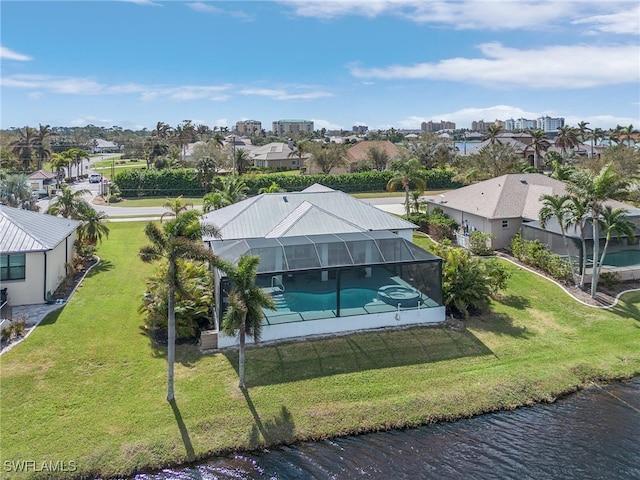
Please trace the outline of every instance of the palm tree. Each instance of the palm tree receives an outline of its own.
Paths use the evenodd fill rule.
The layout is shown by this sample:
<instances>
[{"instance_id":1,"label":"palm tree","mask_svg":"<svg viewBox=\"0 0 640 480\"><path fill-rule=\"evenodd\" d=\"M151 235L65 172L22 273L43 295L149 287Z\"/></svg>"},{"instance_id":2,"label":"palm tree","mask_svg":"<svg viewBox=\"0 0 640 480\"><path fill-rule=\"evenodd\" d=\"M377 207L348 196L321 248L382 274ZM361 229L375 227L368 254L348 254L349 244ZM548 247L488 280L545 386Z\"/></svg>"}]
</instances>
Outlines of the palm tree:
<instances>
[{"instance_id":1,"label":"palm tree","mask_svg":"<svg viewBox=\"0 0 640 480\"><path fill-rule=\"evenodd\" d=\"M238 148L232 153L233 159L233 175L243 175L249 167L251 159L248 151L242 148Z\"/></svg>"},{"instance_id":2,"label":"palm tree","mask_svg":"<svg viewBox=\"0 0 640 480\"><path fill-rule=\"evenodd\" d=\"M60 153L54 153L52 157L52 161L51 163L52 167L52 171L56 173L57 178L56 179L58 189L60 185L60 177L64 178L64 169L69 167L70 161L69 155L64 154L67 152L62 152Z\"/></svg>"},{"instance_id":3,"label":"palm tree","mask_svg":"<svg viewBox=\"0 0 640 480\"><path fill-rule=\"evenodd\" d=\"M630 242L635 242L635 231L636 227L635 223L630 220L625 216L630 212L623 208L613 209L610 205L606 205L603 210L599 222L601 230L606 234L605 242L600 259L598 263L600 269L604 263L607 249L612 235L615 234L618 239L622 236L627 236ZM594 266L596 262L596 257L594 257Z\"/></svg>"},{"instance_id":4,"label":"palm tree","mask_svg":"<svg viewBox=\"0 0 640 480\"><path fill-rule=\"evenodd\" d=\"M221 198L223 206L230 205L246 199L249 189L244 181L237 177L228 176L224 177L218 177L214 185L214 193L218 193Z\"/></svg>"},{"instance_id":5,"label":"palm tree","mask_svg":"<svg viewBox=\"0 0 640 480\"><path fill-rule=\"evenodd\" d=\"M591 156L594 157L594 146L597 145L599 140L602 141L605 137L606 136L604 131L600 128L595 127L592 131L591 136L590 134L591 144Z\"/></svg>"},{"instance_id":6,"label":"palm tree","mask_svg":"<svg viewBox=\"0 0 640 480\"><path fill-rule=\"evenodd\" d=\"M37 159L37 168L38 170L42 169L43 163L47 161L51 156L52 152L49 143L48 139L58 134L52 131L50 125L44 125L39 124L39 128L37 132L36 142L35 143Z\"/></svg>"},{"instance_id":7,"label":"palm tree","mask_svg":"<svg viewBox=\"0 0 640 480\"><path fill-rule=\"evenodd\" d=\"M172 129L169 124L158 121L156 127L151 133L151 135L157 137L161 139L167 140L169 138Z\"/></svg>"},{"instance_id":8,"label":"palm tree","mask_svg":"<svg viewBox=\"0 0 640 480\"><path fill-rule=\"evenodd\" d=\"M162 206L170 211L161 214L161 221L167 215L177 217L181 213L186 211L190 208L194 207L193 203L188 203L183 201L183 196L181 195L174 199L168 199Z\"/></svg>"},{"instance_id":9,"label":"palm tree","mask_svg":"<svg viewBox=\"0 0 640 480\"><path fill-rule=\"evenodd\" d=\"M168 345L167 349L168 365L168 380L167 401L171 402L175 399L174 386L175 340L176 333L175 312L175 298L176 290L182 289L179 280L180 259L183 258L196 261L215 263L216 257L200 242L202 235L211 235L219 238L219 232L216 227L209 225L201 225L199 221L200 212L196 210L190 210L180 213L168 222L164 224L162 229L155 223L149 222L145 228L145 233L152 244L141 247L139 254L142 261L149 263L162 259L166 259L168 263L166 278L169 290L168 299Z\"/></svg>"},{"instance_id":10,"label":"palm tree","mask_svg":"<svg viewBox=\"0 0 640 480\"><path fill-rule=\"evenodd\" d=\"M26 126L25 125L24 130L18 130L19 135L19 139L11 142L10 147L21 163L25 172L29 170L33 154L33 151L37 142L38 134L37 130L32 127Z\"/></svg>"},{"instance_id":11,"label":"palm tree","mask_svg":"<svg viewBox=\"0 0 640 480\"><path fill-rule=\"evenodd\" d=\"M580 273L579 288L584 290L584 282L587 264L587 253L586 230L586 219L589 211L587 203L575 196L570 196L569 200L565 207L567 207L565 220L566 228L573 226L575 231L576 227L580 234L582 253L582 260L580 268Z\"/></svg>"},{"instance_id":12,"label":"palm tree","mask_svg":"<svg viewBox=\"0 0 640 480\"><path fill-rule=\"evenodd\" d=\"M486 133L483 138L483 140L489 140L490 145L494 145L495 144L500 133L502 133L504 129L501 125L493 124L488 127L488 128Z\"/></svg>"},{"instance_id":13,"label":"palm tree","mask_svg":"<svg viewBox=\"0 0 640 480\"><path fill-rule=\"evenodd\" d=\"M183 162L185 160L186 152L186 148L190 142L192 142L194 137L196 134L196 130L194 126L191 122L191 120L185 120L180 124L173 130L173 134L174 142L180 147L181 153L181 158Z\"/></svg>"},{"instance_id":14,"label":"palm tree","mask_svg":"<svg viewBox=\"0 0 640 480\"><path fill-rule=\"evenodd\" d=\"M567 150L576 147L579 143L577 132L575 128L568 126L558 127L558 133L554 140L555 147L561 148L563 159L566 155Z\"/></svg>"},{"instance_id":15,"label":"palm tree","mask_svg":"<svg viewBox=\"0 0 640 480\"><path fill-rule=\"evenodd\" d=\"M91 208L86 201L82 197L83 195L92 193L86 189L78 190L74 192L71 187L64 185L61 190L61 195L55 196L45 213L56 216L60 215L65 218L81 219L81 211L86 207Z\"/></svg>"},{"instance_id":16,"label":"palm tree","mask_svg":"<svg viewBox=\"0 0 640 480\"><path fill-rule=\"evenodd\" d=\"M110 231L109 228L104 222L107 217L106 213L97 211L86 202L78 205L78 219L82 222L80 227L78 229L78 242L82 244L95 246L98 242L102 242L103 235L107 239Z\"/></svg>"},{"instance_id":17,"label":"palm tree","mask_svg":"<svg viewBox=\"0 0 640 480\"><path fill-rule=\"evenodd\" d=\"M548 145L547 140L548 136L544 131L540 129L533 130L535 131L529 130L528 132L531 136L531 144L527 146L525 150L531 147L534 153L534 161L533 166L538 168L539 164L539 160L541 157L541 152Z\"/></svg>"},{"instance_id":18,"label":"palm tree","mask_svg":"<svg viewBox=\"0 0 640 480\"><path fill-rule=\"evenodd\" d=\"M17 208L33 211L39 211L36 198L34 197L27 177L21 174L11 174L5 176L0 182L0 203Z\"/></svg>"},{"instance_id":19,"label":"palm tree","mask_svg":"<svg viewBox=\"0 0 640 480\"><path fill-rule=\"evenodd\" d=\"M239 388L245 388L245 345L246 335L251 336L256 344L260 339L262 323L264 315L263 308L275 309L275 305L271 296L264 290L255 284L257 270L260 260L258 256L242 256L236 266L226 262L219 267L225 272L233 287L229 293L229 306L224 315L222 329L226 334L239 336Z\"/></svg>"},{"instance_id":20,"label":"palm tree","mask_svg":"<svg viewBox=\"0 0 640 480\"><path fill-rule=\"evenodd\" d=\"M592 130L586 126L590 123L588 122L582 121L580 122L579 122L576 128L577 134L579 137L581 142L583 143L588 139L590 135L587 133L591 131Z\"/></svg>"},{"instance_id":21,"label":"palm tree","mask_svg":"<svg viewBox=\"0 0 640 480\"><path fill-rule=\"evenodd\" d=\"M258 194L267 193L273 193L284 192L285 190L280 187L277 182L273 181L272 181L270 185L267 187L263 187L258 190Z\"/></svg>"},{"instance_id":22,"label":"palm tree","mask_svg":"<svg viewBox=\"0 0 640 480\"><path fill-rule=\"evenodd\" d=\"M627 141L627 146L631 147L631 142L633 134L637 134L638 130L634 129L633 125L631 124L629 125L621 128L620 133L620 138L624 139L625 137Z\"/></svg>"},{"instance_id":23,"label":"palm tree","mask_svg":"<svg viewBox=\"0 0 640 480\"><path fill-rule=\"evenodd\" d=\"M604 203L609 199L620 199L626 197L628 183L615 171L613 163L608 163L597 174L584 170L577 170L572 176L571 181L567 186L569 192L586 202L591 213L591 219L593 235L593 275L591 287L591 297L595 298L597 290L598 278L600 269L597 260L599 256L599 241L600 237L599 230L600 218L604 208Z\"/></svg>"},{"instance_id":24,"label":"palm tree","mask_svg":"<svg viewBox=\"0 0 640 480\"><path fill-rule=\"evenodd\" d=\"M74 165L76 166L77 177L81 176L83 160L90 159L89 154L87 150L79 148L71 148L66 151L66 155L70 158L69 169L69 176L71 176L71 166Z\"/></svg>"},{"instance_id":25,"label":"palm tree","mask_svg":"<svg viewBox=\"0 0 640 480\"><path fill-rule=\"evenodd\" d=\"M548 222L551 218L557 220L560 229L574 282L578 286L570 250L566 233L566 218L568 206L570 199L570 195L555 195L545 194L540 197L542 203L542 207L539 212L539 219L541 227L545 229Z\"/></svg>"},{"instance_id":26,"label":"palm tree","mask_svg":"<svg viewBox=\"0 0 640 480\"><path fill-rule=\"evenodd\" d=\"M388 182L386 187L387 191L394 191L400 184L405 191L405 199L406 215L408 219L410 212L410 203L409 198L410 186L413 185L421 192L427 189L426 181L424 178L425 171L420 164L417 159L412 158L406 161L399 160L392 163L391 167L394 175Z\"/></svg>"}]
</instances>

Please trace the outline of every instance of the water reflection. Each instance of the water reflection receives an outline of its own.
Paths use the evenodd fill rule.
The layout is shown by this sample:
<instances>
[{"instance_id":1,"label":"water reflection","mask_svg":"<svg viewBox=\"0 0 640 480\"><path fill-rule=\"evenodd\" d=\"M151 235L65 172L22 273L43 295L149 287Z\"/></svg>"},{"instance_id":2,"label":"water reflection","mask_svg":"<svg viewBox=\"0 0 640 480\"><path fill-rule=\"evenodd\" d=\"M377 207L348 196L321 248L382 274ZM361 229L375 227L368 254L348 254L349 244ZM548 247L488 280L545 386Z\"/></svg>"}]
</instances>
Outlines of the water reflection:
<instances>
[{"instance_id":1,"label":"water reflection","mask_svg":"<svg viewBox=\"0 0 640 480\"><path fill-rule=\"evenodd\" d=\"M394 431L279 448L259 454L240 455L232 458L218 458L197 467L165 471L152 475L137 475L136 480L281 479L440 479L581 479L625 480L640 477L640 378L630 382L585 391L552 404L481 416L473 419L402 431Z\"/></svg>"}]
</instances>

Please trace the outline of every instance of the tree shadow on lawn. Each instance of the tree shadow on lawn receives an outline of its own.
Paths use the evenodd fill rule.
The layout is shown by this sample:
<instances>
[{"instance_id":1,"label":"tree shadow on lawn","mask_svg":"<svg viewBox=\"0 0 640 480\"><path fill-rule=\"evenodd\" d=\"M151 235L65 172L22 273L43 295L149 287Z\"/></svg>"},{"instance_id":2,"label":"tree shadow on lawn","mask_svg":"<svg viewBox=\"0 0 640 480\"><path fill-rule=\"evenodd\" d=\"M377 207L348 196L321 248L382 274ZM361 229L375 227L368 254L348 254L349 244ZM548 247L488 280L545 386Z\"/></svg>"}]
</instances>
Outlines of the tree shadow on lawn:
<instances>
[{"instance_id":1,"label":"tree shadow on lawn","mask_svg":"<svg viewBox=\"0 0 640 480\"><path fill-rule=\"evenodd\" d=\"M178 427L184 444L187 456L187 460L191 461L195 460L195 452L190 438L189 433L183 420L178 406L175 399L174 399L169 402L173 411L176 421Z\"/></svg>"},{"instance_id":2,"label":"tree shadow on lawn","mask_svg":"<svg viewBox=\"0 0 640 480\"><path fill-rule=\"evenodd\" d=\"M611 312L624 318L630 318L634 319L640 323L640 302L632 302L632 294L627 294L622 296L621 296L615 306L610 309Z\"/></svg>"},{"instance_id":3,"label":"tree shadow on lawn","mask_svg":"<svg viewBox=\"0 0 640 480\"><path fill-rule=\"evenodd\" d=\"M176 344L175 361L185 367L190 368L194 368L196 363L201 359L203 355L200 351L197 345L189 343L182 344ZM167 347L165 346L159 345L150 338L144 327L140 327L142 331L141 333L149 339L149 344L153 358L167 360Z\"/></svg>"},{"instance_id":4,"label":"tree shadow on lawn","mask_svg":"<svg viewBox=\"0 0 640 480\"><path fill-rule=\"evenodd\" d=\"M113 270L115 267L110 260L105 260L101 259L98 264L92 267L86 274L87 277L92 277L101 273Z\"/></svg>"},{"instance_id":5,"label":"tree shadow on lawn","mask_svg":"<svg viewBox=\"0 0 640 480\"><path fill-rule=\"evenodd\" d=\"M514 325L513 320L508 314L491 312L476 317L472 317L466 321L468 327L477 330L489 332L499 335L503 335L518 338L525 339L529 338L531 334L526 327Z\"/></svg>"},{"instance_id":6,"label":"tree shadow on lawn","mask_svg":"<svg viewBox=\"0 0 640 480\"><path fill-rule=\"evenodd\" d=\"M334 375L403 366L433 363L465 357L490 355L494 355L484 344L469 331L456 331L444 326L436 327L417 327L394 330L383 330L317 339L311 339L260 346L252 346L246 349L245 382L248 386L260 386L276 384ZM238 350L229 350L222 353L237 372L238 364Z\"/></svg>"},{"instance_id":7,"label":"tree shadow on lawn","mask_svg":"<svg viewBox=\"0 0 640 480\"><path fill-rule=\"evenodd\" d=\"M249 394L249 391L245 388L240 388L254 419L254 424L252 427L249 438L249 443L253 449L263 445L270 445L291 443L294 439L295 428L292 415L288 409L283 405L281 407L279 415L272 420L262 421ZM265 440L260 442L260 435Z\"/></svg>"}]
</instances>

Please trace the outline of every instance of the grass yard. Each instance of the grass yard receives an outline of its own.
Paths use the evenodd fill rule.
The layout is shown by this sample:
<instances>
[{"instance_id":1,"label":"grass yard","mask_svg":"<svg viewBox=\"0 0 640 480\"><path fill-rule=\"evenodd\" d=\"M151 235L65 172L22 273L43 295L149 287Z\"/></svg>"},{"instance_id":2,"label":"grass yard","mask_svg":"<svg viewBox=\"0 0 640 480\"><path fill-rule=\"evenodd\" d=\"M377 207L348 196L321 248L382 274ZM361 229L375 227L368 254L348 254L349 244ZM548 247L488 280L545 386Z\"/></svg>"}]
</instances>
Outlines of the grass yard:
<instances>
[{"instance_id":1,"label":"grass yard","mask_svg":"<svg viewBox=\"0 0 640 480\"><path fill-rule=\"evenodd\" d=\"M143 223L110 223L110 238L98 249L102 263L88 275L78 292L62 310L48 318L27 340L0 357L2 436L0 440L1 461L74 461L78 471L62 473L58 477L113 477L203 458L219 453L260 447L270 444L429 423L545 401L586 386L593 380L627 378L640 374L640 293L626 294L619 306L608 312L580 305L550 282L509 264L513 276L502 300L492 303L491 311L466 323L467 329L460 332L438 326L392 331L378 331L320 340L292 342L247 350L247 392L237 388L237 351L202 355L192 346L178 346L176 373L176 405L166 403L166 362L164 350L154 348L141 329L142 321L138 309L146 277L154 268L137 259L138 248L146 242ZM4 472L3 478L36 478L36 473Z\"/></svg>"},{"instance_id":2,"label":"grass yard","mask_svg":"<svg viewBox=\"0 0 640 480\"><path fill-rule=\"evenodd\" d=\"M122 207L157 207L162 206L169 200L173 200L177 197L143 197L141 198L128 198L124 201L113 204L113 206ZM201 207L203 204L203 197L182 197L183 203L192 204L196 207Z\"/></svg>"}]
</instances>

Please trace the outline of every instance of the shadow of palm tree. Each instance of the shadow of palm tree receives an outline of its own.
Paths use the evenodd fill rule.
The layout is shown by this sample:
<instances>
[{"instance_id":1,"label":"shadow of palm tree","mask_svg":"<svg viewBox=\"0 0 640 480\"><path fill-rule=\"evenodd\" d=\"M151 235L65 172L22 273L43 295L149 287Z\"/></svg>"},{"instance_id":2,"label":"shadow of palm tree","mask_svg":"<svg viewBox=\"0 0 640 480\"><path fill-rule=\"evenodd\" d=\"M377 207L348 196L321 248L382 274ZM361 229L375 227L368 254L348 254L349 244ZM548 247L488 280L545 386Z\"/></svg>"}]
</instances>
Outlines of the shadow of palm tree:
<instances>
[{"instance_id":1,"label":"shadow of palm tree","mask_svg":"<svg viewBox=\"0 0 640 480\"><path fill-rule=\"evenodd\" d=\"M291 443L294 439L294 433L295 429L291 414L285 406L281 406L280 414L271 420L262 421L256 409L246 388L241 388L243 394L254 419L254 424L251 430L249 440L251 446L255 448L265 443L269 445ZM264 442L260 442L260 436L263 438Z\"/></svg>"},{"instance_id":2,"label":"shadow of palm tree","mask_svg":"<svg viewBox=\"0 0 640 480\"><path fill-rule=\"evenodd\" d=\"M529 299L523 296L510 294L511 295L504 295L497 301L506 306L520 310L526 309L532 305Z\"/></svg>"},{"instance_id":3,"label":"shadow of palm tree","mask_svg":"<svg viewBox=\"0 0 640 480\"><path fill-rule=\"evenodd\" d=\"M191 461L195 460L195 452L192 445L189 433L183 420L178 406L175 399L169 402L173 411L176 422L180 432L187 456L187 460Z\"/></svg>"},{"instance_id":4,"label":"shadow of palm tree","mask_svg":"<svg viewBox=\"0 0 640 480\"><path fill-rule=\"evenodd\" d=\"M105 272L112 270L114 266L112 262L108 260L101 259L98 264L94 266L87 272L86 276L91 277L99 274Z\"/></svg>"},{"instance_id":5,"label":"shadow of palm tree","mask_svg":"<svg viewBox=\"0 0 640 480\"><path fill-rule=\"evenodd\" d=\"M631 295L627 294L620 297L619 301L617 302L615 306L610 309L611 312L622 317L627 318L631 318L635 319L640 323L640 309L638 306L639 304L631 301L632 299Z\"/></svg>"},{"instance_id":6,"label":"shadow of palm tree","mask_svg":"<svg viewBox=\"0 0 640 480\"><path fill-rule=\"evenodd\" d=\"M175 361L188 368L193 368L197 362L201 359L203 355L197 346L192 344L176 344L176 350ZM159 345L150 338L149 343L153 358L166 360L167 356L167 346ZM145 331L143 335L148 336ZM140 328L144 331L143 327Z\"/></svg>"}]
</instances>

